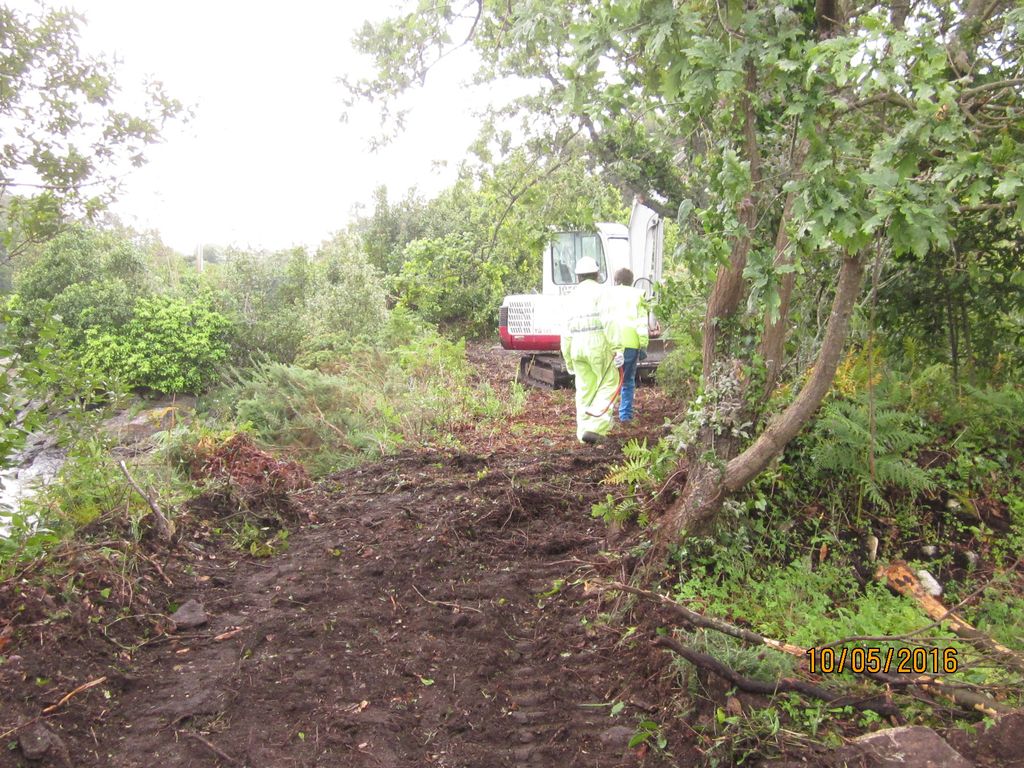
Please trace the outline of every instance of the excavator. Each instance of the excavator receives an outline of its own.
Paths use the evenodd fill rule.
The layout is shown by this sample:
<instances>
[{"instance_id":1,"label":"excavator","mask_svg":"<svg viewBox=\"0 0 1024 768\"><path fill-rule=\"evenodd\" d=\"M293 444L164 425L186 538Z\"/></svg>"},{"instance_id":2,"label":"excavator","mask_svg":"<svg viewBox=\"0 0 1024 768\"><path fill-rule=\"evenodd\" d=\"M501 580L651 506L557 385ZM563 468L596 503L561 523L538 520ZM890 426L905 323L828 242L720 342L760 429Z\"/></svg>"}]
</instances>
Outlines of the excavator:
<instances>
[{"instance_id":1,"label":"excavator","mask_svg":"<svg viewBox=\"0 0 1024 768\"><path fill-rule=\"evenodd\" d=\"M568 231L555 233L544 250L542 260L542 291L538 294L506 295L499 310L499 338L504 349L523 351L517 376L520 383L550 388L570 387L573 382L560 353L561 321L564 298L576 289L575 264L586 255L594 258L600 267L599 282L608 289L612 288L615 271L628 267L635 276L634 286L643 289L649 301L654 301L656 287L662 276L664 224L655 212L640 202L634 202L628 227L615 223L598 223L592 232ZM638 378L650 376L667 352L667 342L653 313L648 314L650 341L646 358L638 365Z\"/></svg>"}]
</instances>

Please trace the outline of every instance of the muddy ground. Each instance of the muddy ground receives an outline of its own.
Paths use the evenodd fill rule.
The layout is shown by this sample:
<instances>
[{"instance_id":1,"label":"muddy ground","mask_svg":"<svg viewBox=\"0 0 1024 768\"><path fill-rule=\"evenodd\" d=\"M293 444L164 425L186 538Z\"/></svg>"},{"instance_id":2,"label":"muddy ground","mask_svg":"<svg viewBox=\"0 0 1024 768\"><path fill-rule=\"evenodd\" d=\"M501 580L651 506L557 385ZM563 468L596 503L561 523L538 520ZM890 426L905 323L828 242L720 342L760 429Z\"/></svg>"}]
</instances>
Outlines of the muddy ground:
<instances>
[{"instance_id":1,"label":"muddy ground","mask_svg":"<svg viewBox=\"0 0 1024 768\"><path fill-rule=\"evenodd\" d=\"M682 408L653 388L638 392L638 418L603 447L580 447L574 437L572 392L530 390L525 410L507 423L460 425L447 438L341 473L304 490L305 474L241 441L206 467L231 457L248 462L234 489L211 491L177 511L178 537L168 546L150 532L139 544L112 520L94 532L101 539L89 546L67 545L0 584L0 766L114 767L288 766L501 768L505 767L588 768L728 765L747 750L714 733L717 716L767 706L768 698L729 693L730 685L706 673L688 674L651 641L676 619L645 604L622 605L601 586L633 573L640 536L630 529L614 536L590 514L593 503L618 490L601 483L628 438L658 439L666 419ZM1021 714L989 730L946 734L977 766L1024 766ZM516 357L478 346L468 351L479 375L504 392L515 373ZM249 553L240 549L238 500L252 504L256 486L273 487L274 515L249 510L244 517L265 527ZM844 765L850 761L794 735L779 766ZM170 615L190 604L202 614L173 623ZM287 547L276 530L275 515L285 522ZM847 736L862 730L851 720Z\"/></svg>"},{"instance_id":2,"label":"muddy ground","mask_svg":"<svg viewBox=\"0 0 1024 768\"><path fill-rule=\"evenodd\" d=\"M26 765L26 751L41 756L32 765L117 766L457 766L461 767L694 765L691 728L671 714L680 694L672 659L650 645L650 626L634 632L604 619L615 606L591 587L598 578L619 578L629 566L629 549L608 549L605 524L590 517L591 505L610 490L600 482L628 436L657 436L674 405L652 388L638 394L638 419L605 447L579 447L573 435L571 392L531 391L525 413L504 425L461 429L450 448L422 447L340 474L293 497L287 550L266 559L240 554L211 521L224 512L213 499L201 500L184 513L193 523L183 547L153 547L142 564L114 589L132 591L132 615L103 613L102 592L87 590L92 570L83 564L77 586L82 611L69 610L34 591L30 573L0 598L3 611L26 613L5 640L7 660L0 667L0 766ZM489 349L474 351L475 362L507 387L516 359ZM196 627L172 627L167 615L191 599L201 603L208 621ZM628 744L644 720L658 723L666 750Z\"/></svg>"}]
</instances>

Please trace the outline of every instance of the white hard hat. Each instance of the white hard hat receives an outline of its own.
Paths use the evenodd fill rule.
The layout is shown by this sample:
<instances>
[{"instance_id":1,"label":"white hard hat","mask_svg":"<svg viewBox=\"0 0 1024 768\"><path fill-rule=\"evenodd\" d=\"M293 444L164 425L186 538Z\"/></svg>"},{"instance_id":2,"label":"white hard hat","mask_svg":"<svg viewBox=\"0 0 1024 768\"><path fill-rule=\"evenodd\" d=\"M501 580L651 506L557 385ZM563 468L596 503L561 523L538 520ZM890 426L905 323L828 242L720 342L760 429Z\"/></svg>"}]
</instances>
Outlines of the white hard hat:
<instances>
[{"instance_id":1,"label":"white hard hat","mask_svg":"<svg viewBox=\"0 0 1024 768\"><path fill-rule=\"evenodd\" d=\"M588 256L584 256L576 262L575 269L575 274L578 276L582 275L595 274L599 273L600 269L595 259Z\"/></svg>"}]
</instances>

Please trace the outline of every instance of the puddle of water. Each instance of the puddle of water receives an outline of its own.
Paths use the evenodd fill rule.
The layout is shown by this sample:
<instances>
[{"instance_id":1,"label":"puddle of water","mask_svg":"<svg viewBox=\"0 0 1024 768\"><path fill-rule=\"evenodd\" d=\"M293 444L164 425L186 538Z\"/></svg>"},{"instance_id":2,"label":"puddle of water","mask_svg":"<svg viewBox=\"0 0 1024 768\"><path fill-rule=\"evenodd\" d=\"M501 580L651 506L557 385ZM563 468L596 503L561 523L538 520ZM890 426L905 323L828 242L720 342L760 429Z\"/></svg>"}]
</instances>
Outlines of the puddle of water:
<instances>
[{"instance_id":1,"label":"puddle of water","mask_svg":"<svg viewBox=\"0 0 1024 768\"><path fill-rule=\"evenodd\" d=\"M64 451L54 446L43 448L30 458L24 457L23 462L27 461L24 466L15 466L0 472L0 538L7 538L11 532L10 520L13 515L18 513L25 499L29 498L36 493L39 488L53 479L63 463L65 458ZM30 525L35 521L29 520Z\"/></svg>"}]
</instances>

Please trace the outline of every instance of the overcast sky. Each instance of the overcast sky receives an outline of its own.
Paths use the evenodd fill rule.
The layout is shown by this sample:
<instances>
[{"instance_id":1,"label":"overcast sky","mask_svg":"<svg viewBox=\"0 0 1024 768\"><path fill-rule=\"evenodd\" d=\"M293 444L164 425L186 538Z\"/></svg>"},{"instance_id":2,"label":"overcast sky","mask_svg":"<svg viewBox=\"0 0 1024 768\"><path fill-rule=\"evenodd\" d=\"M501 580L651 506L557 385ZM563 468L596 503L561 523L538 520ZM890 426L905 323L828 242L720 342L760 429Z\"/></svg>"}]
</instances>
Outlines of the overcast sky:
<instances>
[{"instance_id":1,"label":"overcast sky","mask_svg":"<svg viewBox=\"0 0 1024 768\"><path fill-rule=\"evenodd\" d=\"M435 193L454 180L456 167L477 132L470 105L480 106L483 97L464 86L466 57L449 57L417 96L407 131L394 145L372 154L367 145L379 122L371 105L362 105L342 124L344 90L336 80L345 73L367 70L368 62L351 50L350 40L374 5L366 2L311 0L270 3L236 0L68 0L53 5L74 8L87 16L82 48L118 57L118 82L139 83L147 76L163 81L169 94L194 108L195 118L184 127L170 127L164 143L147 150L148 165L131 173L114 211L132 227L158 229L169 246L189 253L198 242L277 249L297 244L315 245L346 224L356 203L369 203L372 188L384 183L394 199L414 185L424 193ZM24 10L35 7L29 0L7 3ZM386 6L372 12L383 16Z\"/></svg>"}]
</instances>

